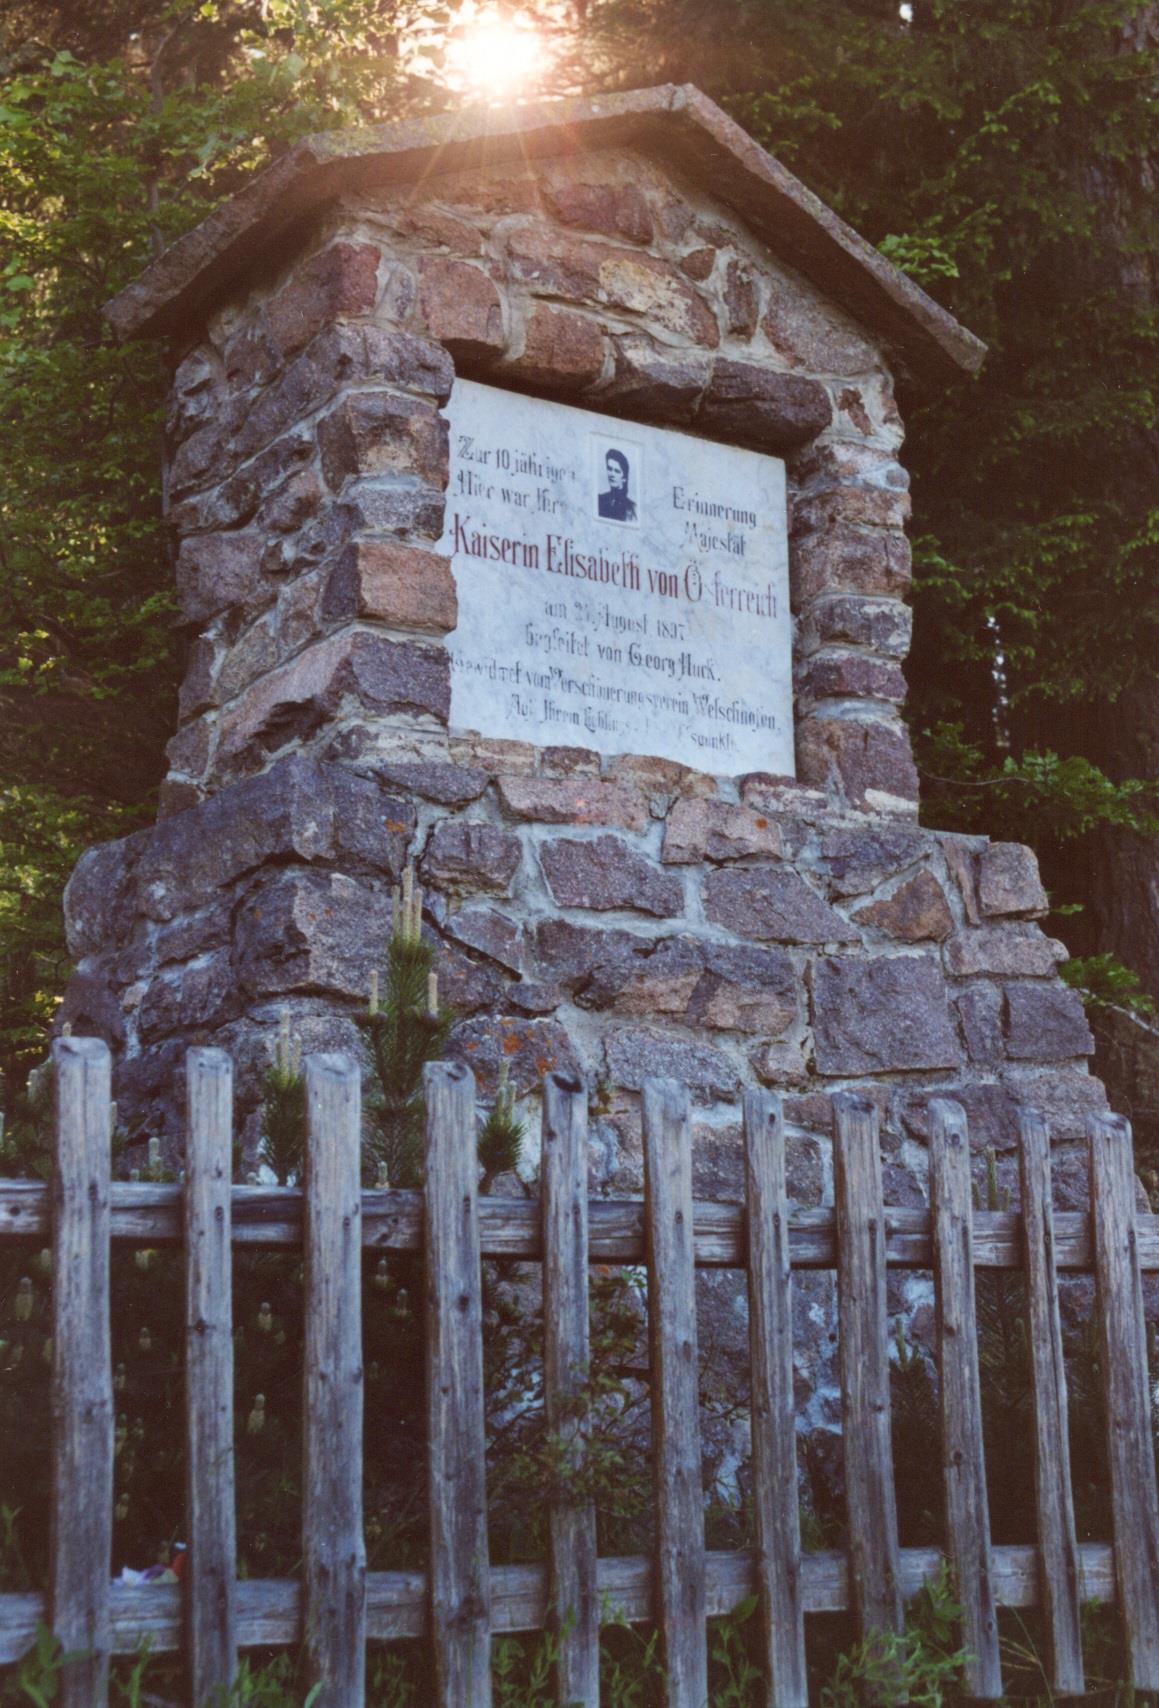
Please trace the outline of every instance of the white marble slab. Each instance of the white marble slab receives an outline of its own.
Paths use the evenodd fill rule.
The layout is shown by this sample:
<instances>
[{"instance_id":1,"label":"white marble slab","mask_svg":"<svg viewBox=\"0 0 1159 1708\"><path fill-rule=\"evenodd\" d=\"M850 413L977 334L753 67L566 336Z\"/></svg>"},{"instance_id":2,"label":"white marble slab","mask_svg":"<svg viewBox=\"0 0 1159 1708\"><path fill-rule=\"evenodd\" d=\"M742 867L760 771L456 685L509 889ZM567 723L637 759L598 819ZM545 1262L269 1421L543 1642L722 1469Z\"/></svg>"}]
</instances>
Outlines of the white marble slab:
<instances>
[{"instance_id":1,"label":"white marble slab","mask_svg":"<svg viewBox=\"0 0 1159 1708\"><path fill-rule=\"evenodd\" d=\"M793 776L791 627L788 598L785 468L776 458L459 379L450 400L451 472L441 550L451 558L459 599L459 625L448 641L452 662L451 728L494 737L669 758L718 775L760 770Z\"/></svg>"}]
</instances>

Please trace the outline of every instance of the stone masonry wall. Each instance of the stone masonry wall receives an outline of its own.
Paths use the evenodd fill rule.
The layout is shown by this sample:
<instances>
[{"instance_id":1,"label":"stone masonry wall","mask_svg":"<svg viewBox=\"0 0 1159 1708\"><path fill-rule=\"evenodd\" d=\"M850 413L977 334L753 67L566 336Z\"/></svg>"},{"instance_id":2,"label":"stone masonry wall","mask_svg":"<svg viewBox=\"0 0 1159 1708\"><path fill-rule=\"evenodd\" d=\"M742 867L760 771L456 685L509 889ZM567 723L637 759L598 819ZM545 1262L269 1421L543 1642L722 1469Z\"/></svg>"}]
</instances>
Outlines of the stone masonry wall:
<instances>
[{"instance_id":1,"label":"stone masonry wall","mask_svg":"<svg viewBox=\"0 0 1159 1708\"><path fill-rule=\"evenodd\" d=\"M907 492L890 372L880 348L717 206L637 153L547 160L523 171L431 177L421 192L365 190L340 202L178 354L170 415L169 513L189 656L158 825L84 856L67 893L69 940L78 964L60 1019L107 1036L117 1052L116 1097L132 1132L181 1134L183 1050L192 1042L221 1044L235 1055L247 1134L283 1006L307 1048L357 1046L353 1023L389 931L390 889L411 859L426 889L425 927L437 948L441 995L457 1015L450 1046L489 1096L505 1061L530 1114L545 1069L580 1068L593 1088L592 1188L629 1193L640 1186L639 1087L649 1073L679 1076L695 1098L697 1191L740 1192L739 1092L757 1082L785 1093L794 1201L811 1206L831 1196L830 1093L856 1085L881 1109L887 1203L923 1201L928 1098L949 1092L965 1103L976 1148L994 1145L1010 1164L1020 1101L1039 1105L1054 1124L1059 1202L1080 1202L1082 1120L1106 1099L1084 1063L1092 1042L1078 999L1055 976L1065 951L1038 927L1047 905L1030 850L920 828L916 776L900 711L909 638ZM457 622L450 566L437 553L447 475L446 401L458 372L785 455L790 477L798 777L713 778L666 761L500 742L448 729L449 669L442 638ZM837 1428L829 1276L797 1288L803 1422L823 1433ZM715 1340L743 1352L734 1276L718 1284ZM929 1296L920 1277L896 1289L911 1312Z\"/></svg>"},{"instance_id":2,"label":"stone masonry wall","mask_svg":"<svg viewBox=\"0 0 1159 1708\"><path fill-rule=\"evenodd\" d=\"M296 259L216 317L176 370L170 415L169 509L182 611L193 638L162 810L174 810L294 749L341 757L445 754L450 677L440 636L456 626L455 594L447 565L431 551L441 535L447 468L446 402L456 371L788 456L793 497L793 600L799 617L797 726L799 776L812 784L834 778L853 805L913 811L917 782L898 706L906 691L899 662L908 648L907 475L896 460L902 431L884 358L857 328L701 194L671 183L644 156L609 153L497 179L474 172L429 182L423 202L399 191L341 204Z\"/></svg>"}]
</instances>

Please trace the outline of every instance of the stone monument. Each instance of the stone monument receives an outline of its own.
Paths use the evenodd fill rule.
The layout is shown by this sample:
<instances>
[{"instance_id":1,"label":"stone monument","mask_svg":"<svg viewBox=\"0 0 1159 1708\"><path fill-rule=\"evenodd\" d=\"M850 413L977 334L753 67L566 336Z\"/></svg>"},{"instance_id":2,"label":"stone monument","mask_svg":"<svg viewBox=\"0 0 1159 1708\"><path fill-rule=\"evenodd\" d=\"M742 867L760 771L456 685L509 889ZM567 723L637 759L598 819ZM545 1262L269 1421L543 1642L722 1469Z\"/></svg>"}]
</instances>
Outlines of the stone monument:
<instances>
[{"instance_id":1,"label":"stone monument","mask_svg":"<svg viewBox=\"0 0 1159 1708\"><path fill-rule=\"evenodd\" d=\"M303 141L161 257L107 309L121 336L166 339L173 354L165 498L188 655L157 825L85 854L67 892L74 974L60 1018L113 1044L119 1108L131 1131L180 1133L183 1052L193 1042L225 1046L238 1062L242 1113L251 1112L284 1006L307 1048L351 1047L404 862L417 865L442 993L457 1015L450 1046L489 1095L504 1061L530 1112L545 1069L582 1069L593 1089L592 1188L624 1193L639 1187L638 1092L646 1074L676 1075L695 1098L698 1190L727 1190L739 1179L739 1092L756 1081L784 1091L796 1202L820 1203L829 1189L830 1093L855 1085L881 1109L887 1203L921 1202L930 1095L960 1098L977 1145L1011 1151L1019 1102L1032 1099L1052 1120L1062 1203L1078 1203L1082 1121L1106 1100L1084 1061L1092 1043L1078 999L1055 976L1064 950L1036 924L1047 904L1029 849L923 829L905 721L909 503L894 380L932 388L980 365L983 347L693 88L665 89L404 123ZM820 1342L809 1384L812 1425L837 1422Z\"/></svg>"}]
</instances>

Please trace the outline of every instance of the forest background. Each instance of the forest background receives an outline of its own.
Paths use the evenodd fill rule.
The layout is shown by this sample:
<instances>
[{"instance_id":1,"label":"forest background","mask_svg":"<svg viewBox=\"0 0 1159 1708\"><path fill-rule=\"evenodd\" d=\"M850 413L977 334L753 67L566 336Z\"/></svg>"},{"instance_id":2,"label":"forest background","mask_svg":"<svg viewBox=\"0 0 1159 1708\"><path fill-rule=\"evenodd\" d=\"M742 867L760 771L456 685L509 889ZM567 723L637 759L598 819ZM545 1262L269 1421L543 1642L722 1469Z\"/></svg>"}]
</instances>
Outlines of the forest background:
<instances>
[{"instance_id":1,"label":"forest background","mask_svg":"<svg viewBox=\"0 0 1159 1708\"><path fill-rule=\"evenodd\" d=\"M908 673L925 821L1033 844L1074 959L1067 970L1095 1012L1100 1070L1149 1151L1159 1143L1159 588L1159 5L1086 0L528 0L548 55L537 93L594 92L693 80L991 347L983 373L934 396L902 397L914 485L915 641ZM465 15L428 0L8 0L0 21L0 1065L9 1110L36 1060L67 973L60 893L81 848L150 820L174 717L182 646L161 512L164 356L155 346L117 346L100 309L155 253L303 133L439 110L463 100L448 72Z\"/></svg>"}]
</instances>

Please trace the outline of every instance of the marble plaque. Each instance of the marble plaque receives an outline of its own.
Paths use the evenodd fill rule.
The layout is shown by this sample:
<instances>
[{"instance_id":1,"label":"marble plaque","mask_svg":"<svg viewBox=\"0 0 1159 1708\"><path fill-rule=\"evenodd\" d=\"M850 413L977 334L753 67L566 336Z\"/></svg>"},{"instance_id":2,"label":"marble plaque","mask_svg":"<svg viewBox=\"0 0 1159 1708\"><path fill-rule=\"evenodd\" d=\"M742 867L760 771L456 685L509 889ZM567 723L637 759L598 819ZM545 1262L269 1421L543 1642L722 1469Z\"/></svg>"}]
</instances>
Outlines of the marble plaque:
<instances>
[{"instance_id":1,"label":"marble plaque","mask_svg":"<svg viewBox=\"0 0 1159 1708\"><path fill-rule=\"evenodd\" d=\"M458 594L460 623L449 639L452 668L451 726L492 737L664 757L716 775L758 770L793 776L791 625L788 602L785 470L779 459L458 379L449 404L451 470L441 550L450 556Z\"/></svg>"}]
</instances>

